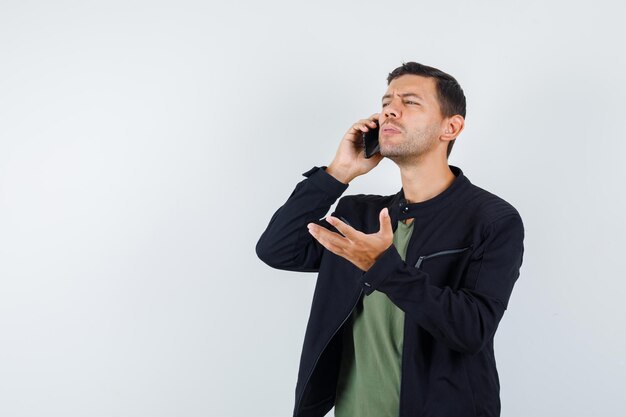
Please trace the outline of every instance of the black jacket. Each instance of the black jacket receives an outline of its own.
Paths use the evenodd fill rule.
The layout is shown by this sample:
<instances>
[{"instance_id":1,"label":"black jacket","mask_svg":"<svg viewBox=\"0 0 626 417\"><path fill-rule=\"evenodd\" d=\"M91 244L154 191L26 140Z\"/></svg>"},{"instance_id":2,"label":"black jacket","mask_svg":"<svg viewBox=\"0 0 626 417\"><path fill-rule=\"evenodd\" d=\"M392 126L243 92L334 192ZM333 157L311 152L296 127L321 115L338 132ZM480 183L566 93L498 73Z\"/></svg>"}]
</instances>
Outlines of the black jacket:
<instances>
[{"instance_id":1,"label":"black jacket","mask_svg":"<svg viewBox=\"0 0 626 417\"><path fill-rule=\"evenodd\" d=\"M351 195L340 198L333 215L366 234L379 231L379 212L388 206L394 231L399 219L414 218L415 223L404 262L392 244L368 271L364 272L345 259L325 249L309 233L306 225L312 221L336 232L326 220L320 220L348 187L326 172L324 167L315 167L303 174L307 178L298 183L289 198L274 214L256 246L257 256L271 267L288 271L319 272L306 331L297 382L294 417L322 417L333 407L342 348L341 332L349 326L343 326L362 296L376 290L385 293L405 314L401 377L400 417L492 417L500 415L499 382L493 350L493 338L507 305L522 264L524 229L519 212L506 201L472 184L459 168L449 165L456 177L451 186L432 199L419 203L407 203L402 188L395 196Z\"/></svg>"}]
</instances>

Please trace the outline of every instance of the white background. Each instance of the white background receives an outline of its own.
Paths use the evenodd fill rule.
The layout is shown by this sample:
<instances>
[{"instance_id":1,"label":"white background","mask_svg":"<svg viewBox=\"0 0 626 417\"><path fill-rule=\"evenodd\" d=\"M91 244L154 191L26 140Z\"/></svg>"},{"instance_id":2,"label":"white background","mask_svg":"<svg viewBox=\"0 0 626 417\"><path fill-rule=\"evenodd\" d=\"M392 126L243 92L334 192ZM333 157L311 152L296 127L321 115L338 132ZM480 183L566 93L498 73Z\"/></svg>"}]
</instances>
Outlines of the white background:
<instances>
[{"instance_id":1,"label":"white background","mask_svg":"<svg viewBox=\"0 0 626 417\"><path fill-rule=\"evenodd\" d=\"M316 275L273 270L257 259L254 247L274 211L282 205L308 168L330 164L342 135L354 121L378 111L388 72L408 60L434 66L457 77L468 98L466 125L448 161L462 168L472 182L506 199L520 211L526 227L525 254L521 274L496 337L496 356L500 373L503 416L623 416L626 379L626 314L624 152L625 36L619 1L300 2L102 1L1 1L0 6L0 415L4 417L45 416L290 416L299 358ZM374 171L353 181L345 194L367 193L389 195L401 189L399 173L394 163L385 159Z\"/></svg>"}]
</instances>

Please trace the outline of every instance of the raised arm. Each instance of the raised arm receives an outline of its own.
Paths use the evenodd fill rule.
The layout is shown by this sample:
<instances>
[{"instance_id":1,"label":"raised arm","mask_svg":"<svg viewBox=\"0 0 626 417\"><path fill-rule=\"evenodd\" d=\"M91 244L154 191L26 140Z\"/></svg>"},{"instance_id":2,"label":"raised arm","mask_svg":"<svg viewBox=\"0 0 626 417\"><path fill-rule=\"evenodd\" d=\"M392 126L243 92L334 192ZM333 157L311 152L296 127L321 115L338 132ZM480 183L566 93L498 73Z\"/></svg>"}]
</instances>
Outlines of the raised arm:
<instances>
[{"instance_id":1,"label":"raised arm","mask_svg":"<svg viewBox=\"0 0 626 417\"><path fill-rule=\"evenodd\" d=\"M331 230L332 226L324 220L318 220L324 216L349 185L341 182L326 172L326 166L313 168L302 174L308 178L298 183L287 201L275 212L256 245L256 252L258 257L269 266L279 269L303 272L314 272L318 271L324 248L308 233L307 224L313 222Z\"/></svg>"},{"instance_id":2,"label":"raised arm","mask_svg":"<svg viewBox=\"0 0 626 417\"><path fill-rule=\"evenodd\" d=\"M303 174L307 179L299 182L286 202L274 214L256 246L257 256L269 266L279 269L304 272L318 272L324 247L311 236L306 224L315 223L329 230L333 228L326 220L320 220L334 203L348 187L349 181L368 172L376 166L383 158L380 153L365 159L364 154L362 134L375 126L379 114L375 113L368 119L362 119L353 124L344 135L340 143L334 159L329 166L315 167ZM339 212L340 202L334 215Z\"/></svg>"}]
</instances>

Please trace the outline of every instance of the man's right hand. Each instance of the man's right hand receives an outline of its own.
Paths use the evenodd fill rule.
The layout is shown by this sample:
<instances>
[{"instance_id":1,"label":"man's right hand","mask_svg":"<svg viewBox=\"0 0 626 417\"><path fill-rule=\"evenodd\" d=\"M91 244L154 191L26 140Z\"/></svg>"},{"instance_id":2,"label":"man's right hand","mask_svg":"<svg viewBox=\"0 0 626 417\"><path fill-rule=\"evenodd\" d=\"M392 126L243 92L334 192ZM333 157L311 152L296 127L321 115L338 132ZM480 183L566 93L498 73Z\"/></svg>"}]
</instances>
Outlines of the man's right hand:
<instances>
[{"instance_id":1,"label":"man's right hand","mask_svg":"<svg viewBox=\"0 0 626 417\"><path fill-rule=\"evenodd\" d=\"M369 159L365 158L365 154L362 137L363 133L376 127L375 119L377 121L380 113L375 113L367 119L362 119L352 125L342 139L334 159L331 164L327 167L326 172L345 184L349 183L356 177L365 174L374 168L384 158L380 153L376 153Z\"/></svg>"}]
</instances>

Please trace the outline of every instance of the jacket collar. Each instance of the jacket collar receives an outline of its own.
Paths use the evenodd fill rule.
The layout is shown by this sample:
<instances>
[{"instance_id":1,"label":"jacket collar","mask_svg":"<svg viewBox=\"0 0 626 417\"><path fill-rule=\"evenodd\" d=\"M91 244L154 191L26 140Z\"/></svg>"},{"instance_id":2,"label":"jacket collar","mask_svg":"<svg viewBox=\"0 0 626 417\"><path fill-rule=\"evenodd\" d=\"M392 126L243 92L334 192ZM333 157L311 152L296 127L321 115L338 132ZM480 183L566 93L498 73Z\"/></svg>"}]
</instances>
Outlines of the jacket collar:
<instances>
[{"instance_id":1,"label":"jacket collar","mask_svg":"<svg viewBox=\"0 0 626 417\"><path fill-rule=\"evenodd\" d=\"M452 184L441 193L430 199L422 202L414 203L410 203L405 199L403 187L393 196L390 202L387 206L391 219L394 231L397 226L397 221L412 218L426 216L438 212L450 203L458 198L459 194L470 182L461 169L457 166L449 165L450 169L456 177Z\"/></svg>"}]
</instances>

